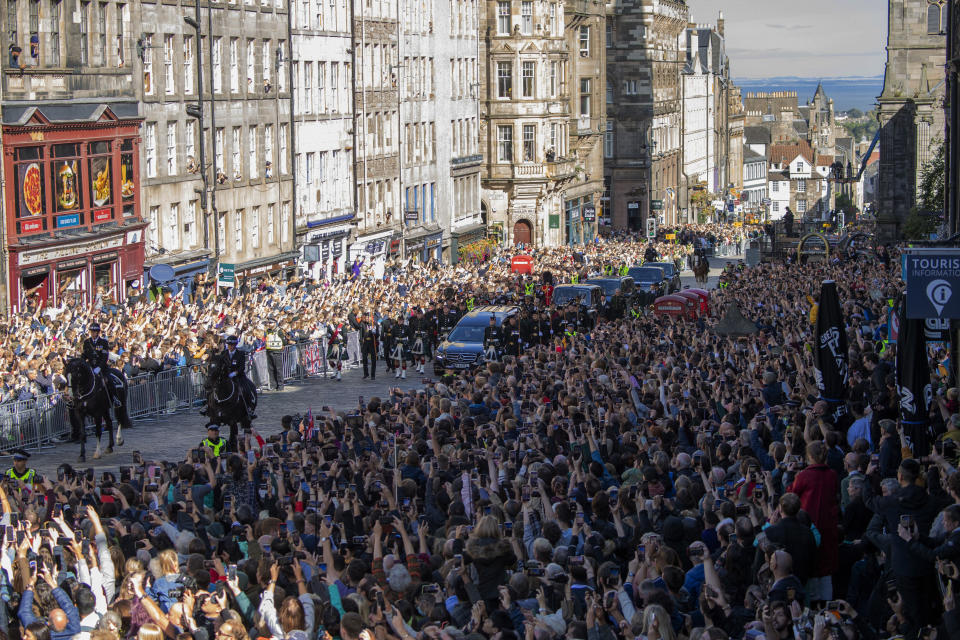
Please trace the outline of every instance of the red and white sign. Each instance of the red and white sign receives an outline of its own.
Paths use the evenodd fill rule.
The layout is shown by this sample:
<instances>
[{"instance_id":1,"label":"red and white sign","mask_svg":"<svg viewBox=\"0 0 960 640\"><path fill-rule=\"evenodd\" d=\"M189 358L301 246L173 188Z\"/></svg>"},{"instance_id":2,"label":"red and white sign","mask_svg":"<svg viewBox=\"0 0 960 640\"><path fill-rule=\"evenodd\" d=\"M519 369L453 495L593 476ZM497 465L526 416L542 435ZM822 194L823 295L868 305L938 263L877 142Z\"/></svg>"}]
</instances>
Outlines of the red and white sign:
<instances>
[{"instance_id":1,"label":"red and white sign","mask_svg":"<svg viewBox=\"0 0 960 640\"><path fill-rule=\"evenodd\" d=\"M111 219L112 209L100 209L94 211L93 216L94 222L100 222L107 221Z\"/></svg>"}]
</instances>

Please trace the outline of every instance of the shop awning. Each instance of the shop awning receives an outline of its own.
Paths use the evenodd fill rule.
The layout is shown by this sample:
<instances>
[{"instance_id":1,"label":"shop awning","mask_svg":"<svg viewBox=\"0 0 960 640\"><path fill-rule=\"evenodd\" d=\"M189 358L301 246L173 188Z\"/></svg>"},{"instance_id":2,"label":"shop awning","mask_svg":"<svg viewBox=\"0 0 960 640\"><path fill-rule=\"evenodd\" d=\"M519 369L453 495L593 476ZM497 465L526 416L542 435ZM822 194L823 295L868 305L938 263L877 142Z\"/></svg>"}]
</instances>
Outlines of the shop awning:
<instances>
[{"instance_id":1,"label":"shop awning","mask_svg":"<svg viewBox=\"0 0 960 640\"><path fill-rule=\"evenodd\" d=\"M209 258L212 253L210 249L196 249L174 253L167 253L154 255L144 260L144 266L145 270L158 264L166 264L177 269L182 265Z\"/></svg>"},{"instance_id":2,"label":"shop awning","mask_svg":"<svg viewBox=\"0 0 960 640\"><path fill-rule=\"evenodd\" d=\"M350 213L344 215L327 218L320 220L308 221L306 225L306 229L314 229L316 228L352 220L356 217L356 213Z\"/></svg>"},{"instance_id":3,"label":"shop awning","mask_svg":"<svg viewBox=\"0 0 960 640\"><path fill-rule=\"evenodd\" d=\"M430 226L419 229L415 231L406 233L404 237L404 242L410 242L443 232L439 225L430 225Z\"/></svg>"},{"instance_id":4,"label":"shop awning","mask_svg":"<svg viewBox=\"0 0 960 640\"><path fill-rule=\"evenodd\" d=\"M286 262L291 261L295 264L300 255L300 251L291 251L280 254L259 258L242 263L237 264L235 268L236 272L241 272L260 267L279 265Z\"/></svg>"},{"instance_id":5,"label":"shop awning","mask_svg":"<svg viewBox=\"0 0 960 640\"><path fill-rule=\"evenodd\" d=\"M457 229L451 230L451 236L460 237L469 235L473 235L486 232L486 225L482 223L471 225Z\"/></svg>"},{"instance_id":6,"label":"shop awning","mask_svg":"<svg viewBox=\"0 0 960 640\"><path fill-rule=\"evenodd\" d=\"M44 102L41 106L34 103L9 103L4 105L2 111L2 122L6 125L19 126L26 125L36 115L52 124L83 122L95 122L101 120L105 115L108 119L112 116L120 120L140 118L138 102L108 102L98 99L91 102L80 100L73 100L61 102Z\"/></svg>"}]
</instances>

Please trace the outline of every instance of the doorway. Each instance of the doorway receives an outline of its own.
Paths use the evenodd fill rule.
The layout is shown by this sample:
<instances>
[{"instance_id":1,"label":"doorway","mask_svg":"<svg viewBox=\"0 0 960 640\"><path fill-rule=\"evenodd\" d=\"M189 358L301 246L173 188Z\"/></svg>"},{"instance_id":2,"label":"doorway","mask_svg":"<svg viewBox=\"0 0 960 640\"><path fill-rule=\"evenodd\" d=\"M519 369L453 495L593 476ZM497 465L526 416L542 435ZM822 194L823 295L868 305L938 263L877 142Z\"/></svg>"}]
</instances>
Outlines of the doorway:
<instances>
[{"instance_id":1,"label":"doorway","mask_svg":"<svg viewBox=\"0 0 960 640\"><path fill-rule=\"evenodd\" d=\"M532 244L532 228L530 223L525 220L520 220L515 223L513 234L514 244L521 244L528 245Z\"/></svg>"}]
</instances>

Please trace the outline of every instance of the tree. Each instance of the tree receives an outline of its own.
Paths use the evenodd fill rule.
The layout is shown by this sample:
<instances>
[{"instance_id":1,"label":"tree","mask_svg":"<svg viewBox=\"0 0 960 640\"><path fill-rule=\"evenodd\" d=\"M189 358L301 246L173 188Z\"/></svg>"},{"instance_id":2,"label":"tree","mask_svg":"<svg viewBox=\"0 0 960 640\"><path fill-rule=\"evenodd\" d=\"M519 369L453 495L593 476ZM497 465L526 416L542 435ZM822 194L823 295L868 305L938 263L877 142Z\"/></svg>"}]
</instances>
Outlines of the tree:
<instances>
[{"instance_id":1,"label":"tree","mask_svg":"<svg viewBox=\"0 0 960 640\"><path fill-rule=\"evenodd\" d=\"M915 240L928 239L932 233L937 232L937 217L919 212L915 206L904 221L901 231L903 238L907 240Z\"/></svg>"},{"instance_id":2,"label":"tree","mask_svg":"<svg viewBox=\"0 0 960 640\"><path fill-rule=\"evenodd\" d=\"M854 119L859 119L863 117L863 112L856 108L852 108L847 110L846 114L849 118Z\"/></svg>"},{"instance_id":3,"label":"tree","mask_svg":"<svg viewBox=\"0 0 960 640\"><path fill-rule=\"evenodd\" d=\"M848 221L852 219L852 216L859 212L851 197L844 193L839 193L835 199L835 209L838 211L844 211Z\"/></svg>"},{"instance_id":4,"label":"tree","mask_svg":"<svg viewBox=\"0 0 960 640\"><path fill-rule=\"evenodd\" d=\"M918 190L917 208L923 212L929 212L940 213L944 211L945 165L945 146L940 138L933 140L934 149L933 158L925 163L921 171L921 179Z\"/></svg>"}]
</instances>

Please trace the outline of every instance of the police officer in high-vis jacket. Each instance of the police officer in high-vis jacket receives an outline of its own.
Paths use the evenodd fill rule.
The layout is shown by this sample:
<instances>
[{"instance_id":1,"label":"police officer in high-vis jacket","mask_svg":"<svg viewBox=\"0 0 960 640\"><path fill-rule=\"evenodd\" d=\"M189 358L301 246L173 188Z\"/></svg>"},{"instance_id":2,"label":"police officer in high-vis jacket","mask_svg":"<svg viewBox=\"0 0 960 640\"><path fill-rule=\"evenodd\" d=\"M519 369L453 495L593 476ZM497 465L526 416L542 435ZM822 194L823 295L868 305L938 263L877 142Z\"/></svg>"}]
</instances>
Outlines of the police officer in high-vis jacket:
<instances>
[{"instance_id":1,"label":"police officer in high-vis jacket","mask_svg":"<svg viewBox=\"0 0 960 640\"><path fill-rule=\"evenodd\" d=\"M219 426L215 424L211 424L207 426L207 436L201 443L201 447L209 449L215 458L219 458L221 453L225 451L227 443L225 439L220 437L219 430Z\"/></svg>"},{"instance_id":2,"label":"police officer in high-vis jacket","mask_svg":"<svg viewBox=\"0 0 960 640\"><path fill-rule=\"evenodd\" d=\"M92 322L89 328L89 337L84 340L82 347L82 357L93 369L95 375L99 376L114 406L120 406L119 398L115 397L112 385L107 377L109 352L110 350L109 341L101 336L101 328L98 322Z\"/></svg>"},{"instance_id":3,"label":"police officer in high-vis jacket","mask_svg":"<svg viewBox=\"0 0 960 640\"><path fill-rule=\"evenodd\" d=\"M18 481L24 485L31 486L38 478L35 470L27 467L27 462L31 455L22 449L18 449L13 451L13 467L8 469L5 474L7 478Z\"/></svg>"}]
</instances>

